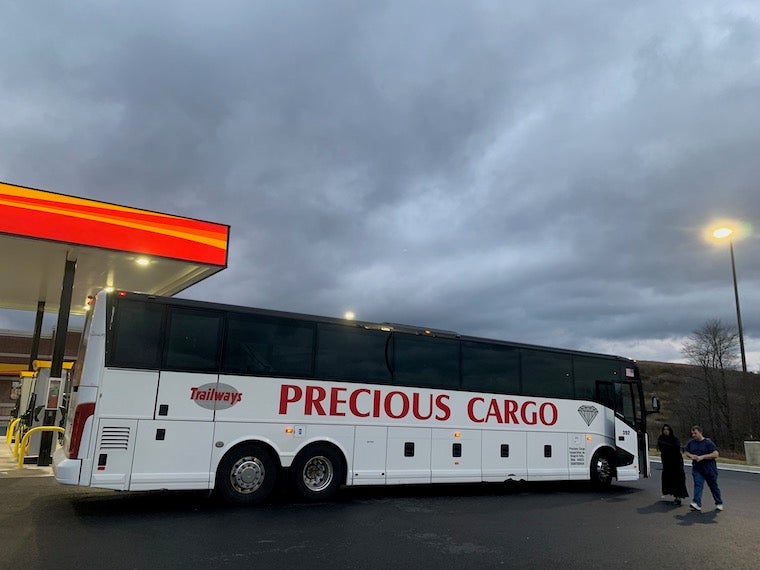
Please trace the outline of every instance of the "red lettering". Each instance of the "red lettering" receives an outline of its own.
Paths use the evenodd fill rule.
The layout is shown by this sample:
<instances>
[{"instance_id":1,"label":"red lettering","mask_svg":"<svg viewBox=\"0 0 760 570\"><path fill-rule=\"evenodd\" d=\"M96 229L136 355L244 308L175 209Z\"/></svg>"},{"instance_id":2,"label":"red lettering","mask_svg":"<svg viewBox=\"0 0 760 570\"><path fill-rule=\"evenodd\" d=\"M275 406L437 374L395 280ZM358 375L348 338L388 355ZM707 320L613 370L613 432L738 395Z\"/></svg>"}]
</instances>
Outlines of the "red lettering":
<instances>
[{"instance_id":1,"label":"red lettering","mask_svg":"<svg viewBox=\"0 0 760 570\"><path fill-rule=\"evenodd\" d=\"M520 424L516 416L516 412L518 408L518 403L514 400L504 400L504 423L509 423Z\"/></svg>"},{"instance_id":2,"label":"red lettering","mask_svg":"<svg viewBox=\"0 0 760 570\"><path fill-rule=\"evenodd\" d=\"M290 404L302 404L302 414L309 416L328 416L339 417L352 416L358 418L379 418L402 419L411 415L416 419L422 421L448 421L451 417L450 398L448 394L423 393L417 392L408 393L398 390L388 392L363 388L352 389L348 387L335 386L328 388L317 385L301 386L283 383L280 388L279 414L284 415L294 412ZM467 410L471 421L478 423L489 421L501 422L503 418L495 400L491 401L485 418L480 417L485 410L478 407L486 401L482 398L476 397L469 401ZM229 400L233 403L240 400L242 395L231 392L206 393L191 387L191 399L218 399ZM541 409L542 419L551 418L556 421L556 407L546 407Z\"/></svg>"},{"instance_id":3,"label":"red lettering","mask_svg":"<svg viewBox=\"0 0 760 570\"><path fill-rule=\"evenodd\" d=\"M372 417L376 418L380 417L381 397L382 393L378 390L375 390L373 394L373 413Z\"/></svg>"},{"instance_id":4,"label":"red lettering","mask_svg":"<svg viewBox=\"0 0 760 570\"><path fill-rule=\"evenodd\" d=\"M387 416L393 419L399 419L404 417L408 414L410 405L408 397L405 393L398 391L391 391L386 396L384 402L384 410ZM402 405L401 412L397 414L394 413L393 408L392 401L395 396L400 396Z\"/></svg>"},{"instance_id":5,"label":"red lettering","mask_svg":"<svg viewBox=\"0 0 760 570\"><path fill-rule=\"evenodd\" d=\"M495 418L497 423L503 423L503 421L499 408L497 400L492 399L489 406L484 422L488 422L491 417Z\"/></svg>"},{"instance_id":6,"label":"red lettering","mask_svg":"<svg viewBox=\"0 0 760 570\"><path fill-rule=\"evenodd\" d=\"M468 402L467 411L469 417L472 422L478 423L482 423L486 420L482 419L477 419L474 412L475 404L479 402L484 404L484 398L478 397L474 397Z\"/></svg>"},{"instance_id":7,"label":"red lettering","mask_svg":"<svg viewBox=\"0 0 760 570\"><path fill-rule=\"evenodd\" d=\"M305 415L312 415L315 410L317 415L325 416L326 414L321 402L326 398L326 390L320 386L306 386Z\"/></svg>"},{"instance_id":8,"label":"red lettering","mask_svg":"<svg viewBox=\"0 0 760 570\"><path fill-rule=\"evenodd\" d=\"M420 410L420 401L421 395L415 392L412 397L412 412L415 418L421 420L426 420L432 417L433 413L433 393L429 394L429 413L424 416Z\"/></svg>"},{"instance_id":9,"label":"red lettering","mask_svg":"<svg viewBox=\"0 0 760 570\"><path fill-rule=\"evenodd\" d=\"M331 388L330 403L330 416L344 416L347 414L344 412L338 412L338 404L346 404L347 400L343 399L339 399L340 392L345 392L348 390L346 388L338 387Z\"/></svg>"},{"instance_id":10,"label":"red lettering","mask_svg":"<svg viewBox=\"0 0 760 570\"><path fill-rule=\"evenodd\" d=\"M357 403L357 399L360 394L371 394L371 390L363 388L362 389L358 389L352 392L349 397L349 409L352 415L359 417L369 417L370 412L363 413L358 410Z\"/></svg>"},{"instance_id":11,"label":"red lettering","mask_svg":"<svg viewBox=\"0 0 760 570\"><path fill-rule=\"evenodd\" d=\"M281 385L280 396L279 415L286 415L288 404L298 402L302 396L302 391L300 387L293 385Z\"/></svg>"},{"instance_id":12,"label":"red lettering","mask_svg":"<svg viewBox=\"0 0 760 570\"><path fill-rule=\"evenodd\" d=\"M439 394L435 400L436 408L438 409L439 413L436 414L435 419L439 421L445 421L449 419L451 415L451 411L448 405L449 396L444 394Z\"/></svg>"},{"instance_id":13,"label":"red lettering","mask_svg":"<svg viewBox=\"0 0 760 570\"><path fill-rule=\"evenodd\" d=\"M553 425L557 422L558 418L558 409L553 403L549 402L545 402L540 406L539 411L540 419L543 424L548 426ZM551 422L547 419L545 411L547 408L551 409L552 417Z\"/></svg>"},{"instance_id":14,"label":"red lettering","mask_svg":"<svg viewBox=\"0 0 760 570\"><path fill-rule=\"evenodd\" d=\"M527 401L523 403L520 409L521 418L523 423L529 425L535 425L537 422L537 414L535 410L528 411L528 406L535 407L537 402L531 401Z\"/></svg>"}]
</instances>

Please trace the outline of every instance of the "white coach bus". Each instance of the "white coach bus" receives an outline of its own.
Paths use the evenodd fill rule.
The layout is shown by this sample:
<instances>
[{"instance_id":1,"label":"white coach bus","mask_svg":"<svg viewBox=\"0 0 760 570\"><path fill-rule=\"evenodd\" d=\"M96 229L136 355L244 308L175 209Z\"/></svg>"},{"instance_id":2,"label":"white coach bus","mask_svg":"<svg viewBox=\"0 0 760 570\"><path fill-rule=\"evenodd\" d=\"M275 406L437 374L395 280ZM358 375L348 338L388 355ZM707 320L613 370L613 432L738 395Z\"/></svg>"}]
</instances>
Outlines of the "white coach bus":
<instances>
[{"instance_id":1,"label":"white coach bus","mask_svg":"<svg viewBox=\"0 0 760 570\"><path fill-rule=\"evenodd\" d=\"M604 486L649 475L642 387L636 362L618 357L475 338L449 332L278 312L118 291L98 294L89 312L75 369L63 447L54 454L54 472L59 483L121 490L214 489L229 502L253 504L265 501L282 477L303 497L312 501L328 498L341 486L537 480L590 480Z\"/></svg>"}]
</instances>

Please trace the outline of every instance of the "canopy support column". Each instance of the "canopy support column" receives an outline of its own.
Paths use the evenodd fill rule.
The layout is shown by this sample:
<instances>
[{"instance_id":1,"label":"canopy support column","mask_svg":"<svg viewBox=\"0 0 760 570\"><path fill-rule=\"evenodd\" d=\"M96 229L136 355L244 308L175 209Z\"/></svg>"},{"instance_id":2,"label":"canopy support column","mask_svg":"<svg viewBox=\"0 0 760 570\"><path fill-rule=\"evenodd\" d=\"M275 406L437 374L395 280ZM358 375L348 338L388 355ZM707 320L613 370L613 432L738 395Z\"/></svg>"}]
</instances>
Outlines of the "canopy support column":
<instances>
[{"instance_id":1,"label":"canopy support column","mask_svg":"<svg viewBox=\"0 0 760 570\"><path fill-rule=\"evenodd\" d=\"M57 323L54 340L50 376L44 413L43 426L54 426L59 409L60 392L65 384L62 378L63 362L65 354L65 350L76 266L76 261L67 259L64 272ZM43 432L41 435L38 466L48 466L53 462L51 453L53 440L53 432Z\"/></svg>"},{"instance_id":2,"label":"canopy support column","mask_svg":"<svg viewBox=\"0 0 760 570\"><path fill-rule=\"evenodd\" d=\"M34 362L38 356L43 322L45 301L38 301L34 332L33 337L28 366L28 371L33 372L34 370Z\"/></svg>"}]
</instances>

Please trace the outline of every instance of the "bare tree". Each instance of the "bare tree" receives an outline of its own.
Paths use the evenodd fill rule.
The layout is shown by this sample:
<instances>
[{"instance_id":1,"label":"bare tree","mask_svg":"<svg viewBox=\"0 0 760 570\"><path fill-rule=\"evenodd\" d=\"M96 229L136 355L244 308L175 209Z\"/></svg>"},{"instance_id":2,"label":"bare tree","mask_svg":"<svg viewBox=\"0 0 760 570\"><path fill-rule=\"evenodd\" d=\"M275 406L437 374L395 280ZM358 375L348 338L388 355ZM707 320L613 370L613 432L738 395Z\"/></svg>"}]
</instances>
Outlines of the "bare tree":
<instances>
[{"instance_id":1,"label":"bare tree","mask_svg":"<svg viewBox=\"0 0 760 570\"><path fill-rule=\"evenodd\" d=\"M700 406L703 417L713 433L722 435L733 443L735 440L727 380L728 371L736 368L738 360L738 333L732 328L723 324L720 319L712 319L691 334L682 348L682 352L692 364L699 366L702 372L701 379L701 390L694 394L695 400Z\"/></svg>"}]
</instances>

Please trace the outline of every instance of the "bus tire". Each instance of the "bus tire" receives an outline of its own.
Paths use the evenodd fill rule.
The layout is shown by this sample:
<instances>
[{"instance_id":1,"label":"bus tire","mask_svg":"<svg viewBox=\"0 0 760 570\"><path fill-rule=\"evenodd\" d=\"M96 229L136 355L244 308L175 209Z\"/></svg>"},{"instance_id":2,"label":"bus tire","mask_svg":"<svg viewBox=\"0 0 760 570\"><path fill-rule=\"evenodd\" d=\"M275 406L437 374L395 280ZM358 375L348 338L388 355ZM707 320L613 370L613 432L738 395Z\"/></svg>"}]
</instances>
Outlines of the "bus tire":
<instances>
[{"instance_id":1,"label":"bus tire","mask_svg":"<svg viewBox=\"0 0 760 570\"><path fill-rule=\"evenodd\" d=\"M271 494L275 486L277 475L277 466L270 452L263 446L256 444L244 444L228 452L221 461L217 470L215 489L226 502L239 505L254 505L263 503Z\"/></svg>"},{"instance_id":2,"label":"bus tire","mask_svg":"<svg viewBox=\"0 0 760 570\"><path fill-rule=\"evenodd\" d=\"M292 483L299 496L308 501L328 500L334 496L345 479L345 469L342 456L332 445L318 444L309 447L298 454L291 467Z\"/></svg>"},{"instance_id":3,"label":"bus tire","mask_svg":"<svg viewBox=\"0 0 760 570\"><path fill-rule=\"evenodd\" d=\"M590 468L590 477L593 484L599 488L607 488L611 485L614 471L614 467L612 457L610 453L604 450L598 450L592 457Z\"/></svg>"}]
</instances>

